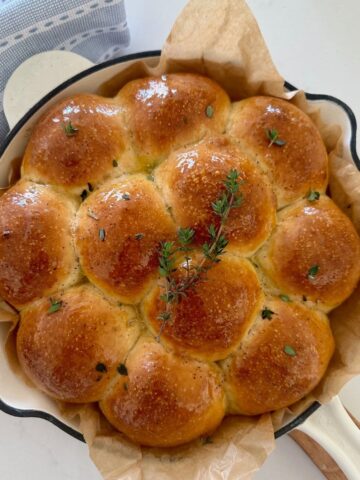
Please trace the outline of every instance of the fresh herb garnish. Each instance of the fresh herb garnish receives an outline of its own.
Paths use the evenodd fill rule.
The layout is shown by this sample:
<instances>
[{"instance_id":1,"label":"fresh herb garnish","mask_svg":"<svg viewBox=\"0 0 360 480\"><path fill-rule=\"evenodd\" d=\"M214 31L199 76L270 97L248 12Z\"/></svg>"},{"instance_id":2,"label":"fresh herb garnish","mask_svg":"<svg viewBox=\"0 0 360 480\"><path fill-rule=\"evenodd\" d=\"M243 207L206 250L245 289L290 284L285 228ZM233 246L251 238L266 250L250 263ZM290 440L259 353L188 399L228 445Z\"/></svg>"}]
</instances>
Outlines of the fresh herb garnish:
<instances>
[{"instance_id":1,"label":"fresh herb garnish","mask_svg":"<svg viewBox=\"0 0 360 480\"><path fill-rule=\"evenodd\" d=\"M122 195L122 199L128 201L129 201L131 197L130 198L130 194L126 192L127 193L123 193Z\"/></svg>"},{"instance_id":2,"label":"fresh herb garnish","mask_svg":"<svg viewBox=\"0 0 360 480\"><path fill-rule=\"evenodd\" d=\"M273 315L276 313L266 307L262 310L261 315L262 319L267 319L271 320Z\"/></svg>"},{"instance_id":3,"label":"fresh herb garnish","mask_svg":"<svg viewBox=\"0 0 360 480\"><path fill-rule=\"evenodd\" d=\"M161 244L159 255L159 273L165 280L164 293L159 297L165 304L165 310L158 315L158 318L161 322L160 330L156 338L158 342L166 324L171 320L171 315L170 308L172 303L181 301L182 298L186 297L189 289L193 289L198 282L203 279L204 275L209 269L220 261L219 257L223 254L228 242L223 232L225 224L232 209L240 206L243 201L243 196L238 187L244 182L239 177L239 173L235 170L231 170L223 183L225 187L225 191L212 205L213 213L220 217L219 227L212 224L208 227L209 241L202 244L202 258L198 264L191 265L191 258L189 255L192 250L191 245L195 236L195 231L190 228L179 228L177 235L177 242L173 241L166 241ZM173 275L176 271L175 264L176 256L180 251L184 256L184 262L182 268L186 271L186 275L179 278Z\"/></svg>"},{"instance_id":4,"label":"fresh herb garnish","mask_svg":"<svg viewBox=\"0 0 360 480\"><path fill-rule=\"evenodd\" d=\"M319 200L320 196L320 193L317 191L310 190L306 197L309 202L313 202Z\"/></svg>"},{"instance_id":5,"label":"fresh herb garnish","mask_svg":"<svg viewBox=\"0 0 360 480\"><path fill-rule=\"evenodd\" d=\"M128 376L128 371L126 365L124 363L120 363L117 368L118 373L123 376Z\"/></svg>"},{"instance_id":6,"label":"fresh herb garnish","mask_svg":"<svg viewBox=\"0 0 360 480\"><path fill-rule=\"evenodd\" d=\"M107 372L107 368L105 364L101 363L98 363L95 368L97 372L103 373Z\"/></svg>"},{"instance_id":7,"label":"fresh herb garnish","mask_svg":"<svg viewBox=\"0 0 360 480\"><path fill-rule=\"evenodd\" d=\"M85 188L81 193L80 198L81 196L82 201L83 201L87 198L88 194L87 190Z\"/></svg>"},{"instance_id":8,"label":"fresh herb garnish","mask_svg":"<svg viewBox=\"0 0 360 480\"><path fill-rule=\"evenodd\" d=\"M136 233L134 236L136 240L142 240L140 239L144 238L144 234L142 233Z\"/></svg>"},{"instance_id":9,"label":"fresh herb garnish","mask_svg":"<svg viewBox=\"0 0 360 480\"><path fill-rule=\"evenodd\" d=\"M284 294L280 294L279 297L283 302L287 302L287 303L291 302L291 300L289 296Z\"/></svg>"},{"instance_id":10,"label":"fresh herb garnish","mask_svg":"<svg viewBox=\"0 0 360 480\"><path fill-rule=\"evenodd\" d=\"M95 220L99 220L99 218L92 209L88 208L87 213L87 215L91 218Z\"/></svg>"},{"instance_id":11,"label":"fresh herb garnish","mask_svg":"<svg viewBox=\"0 0 360 480\"><path fill-rule=\"evenodd\" d=\"M275 129L266 129L266 135L270 142L269 141L268 147L270 147L274 144L281 147L282 145L283 147L286 143L286 141L282 139L279 138L279 134L277 130Z\"/></svg>"},{"instance_id":12,"label":"fresh herb garnish","mask_svg":"<svg viewBox=\"0 0 360 480\"><path fill-rule=\"evenodd\" d=\"M70 119L68 122L63 125L64 131L66 135L66 136L70 137L76 135L78 131L78 128L74 127L71 122Z\"/></svg>"},{"instance_id":13,"label":"fresh herb garnish","mask_svg":"<svg viewBox=\"0 0 360 480\"><path fill-rule=\"evenodd\" d=\"M202 437L201 440L202 445L212 444L213 443L213 439L209 436L204 436L206 437Z\"/></svg>"},{"instance_id":14,"label":"fresh herb garnish","mask_svg":"<svg viewBox=\"0 0 360 480\"><path fill-rule=\"evenodd\" d=\"M314 280L319 271L319 267L318 265L314 265L309 268L307 276L310 280Z\"/></svg>"},{"instance_id":15,"label":"fresh herb garnish","mask_svg":"<svg viewBox=\"0 0 360 480\"><path fill-rule=\"evenodd\" d=\"M118 167L118 162L115 158L112 162L112 164L114 168L117 167Z\"/></svg>"},{"instance_id":16,"label":"fresh herb garnish","mask_svg":"<svg viewBox=\"0 0 360 480\"><path fill-rule=\"evenodd\" d=\"M50 306L48 309L47 313L50 314L55 313L55 312L59 311L62 306L63 302L61 300L57 300L52 298L50 298Z\"/></svg>"},{"instance_id":17,"label":"fresh herb garnish","mask_svg":"<svg viewBox=\"0 0 360 480\"><path fill-rule=\"evenodd\" d=\"M206 115L208 118L212 118L214 114L214 109L212 105L208 105L205 110Z\"/></svg>"},{"instance_id":18,"label":"fresh herb garnish","mask_svg":"<svg viewBox=\"0 0 360 480\"><path fill-rule=\"evenodd\" d=\"M292 346L288 345L285 345L283 350L285 354L287 354L289 356L293 357L297 355L296 351L295 350Z\"/></svg>"},{"instance_id":19,"label":"fresh herb garnish","mask_svg":"<svg viewBox=\"0 0 360 480\"><path fill-rule=\"evenodd\" d=\"M105 229L101 228L100 227L98 234L99 232L99 237L100 241L104 241L105 240L106 232L105 234Z\"/></svg>"}]
</instances>

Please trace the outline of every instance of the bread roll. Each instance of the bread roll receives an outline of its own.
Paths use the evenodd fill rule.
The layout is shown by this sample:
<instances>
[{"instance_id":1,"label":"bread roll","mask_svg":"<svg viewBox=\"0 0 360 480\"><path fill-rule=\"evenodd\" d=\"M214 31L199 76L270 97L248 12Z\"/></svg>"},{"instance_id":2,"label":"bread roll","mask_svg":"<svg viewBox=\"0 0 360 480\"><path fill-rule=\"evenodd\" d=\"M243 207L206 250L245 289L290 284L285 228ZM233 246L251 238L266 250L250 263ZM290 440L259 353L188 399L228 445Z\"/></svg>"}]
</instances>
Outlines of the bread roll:
<instances>
[{"instance_id":1,"label":"bread roll","mask_svg":"<svg viewBox=\"0 0 360 480\"><path fill-rule=\"evenodd\" d=\"M23 310L17 338L17 351L20 362L25 372L38 387L52 397L61 400L74 403L93 402L100 399L109 383L118 374L118 369L125 360L128 352L139 336L139 327L135 312L131 307L120 307L110 303L93 287L86 285L71 288L62 294L57 293L51 298L44 298Z\"/></svg>"},{"instance_id":2,"label":"bread roll","mask_svg":"<svg viewBox=\"0 0 360 480\"><path fill-rule=\"evenodd\" d=\"M320 381L324 374L334 349L334 342L328 320L325 315L295 303L288 303L276 298L268 298L264 304L262 311L272 312L264 320L260 314L256 323L237 352L223 363L226 381L226 387L231 412L247 415L256 415L282 408L291 404L302 398L312 390Z\"/></svg>"},{"instance_id":3,"label":"bread roll","mask_svg":"<svg viewBox=\"0 0 360 480\"><path fill-rule=\"evenodd\" d=\"M81 206L78 212L76 242L82 269L91 281L105 292L124 303L138 303L156 278L158 271L158 252L161 241L169 240L175 237L175 226L162 200L153 183L140 174L119 179L118 183L110 183L95 191Z\"/></svg>"},{"instance_id":4,"label":"bread roll","mask_svg":"<svg viewBox=\"0 0 360 480\"><path fill-rule=\"evenodd\" d=\"M111 388L100 403L100 407L108 420L118 429L123 432L132 440L142 445L165 447L176 446L212 432L220 424L225 412L225 401L221 373L215 364L206 364L168 353L155 341L146 337L141 339L131 352L126 363L126 371Z\"/></svg>"},{"instance_id":5,"label":"bread roll","mask_svg":"<svg viewBox=\"0 0 360 480\"><path fill-rule=\"evenodd\" d=\"M226 136L206 138L203 142L174 152L156 170L155 179L160 187L177 223L183 227L192 227L196 233L196 240L198 244L209 240L208 228L210 224L219 225L219 217L212 211L212 203L219 198L225 190L224 181L231 170L238 170L242 201L239 207L232 210L224 228L225 233L230 242L228 249L236 249L237 252L250 256L266 240L275 224L276 202L273 192L266 178L252 161L247 158L239 149L229 142Z\"/></svg>"},{"instance_id":6,"label":"bread roll","mask_svg":"<svg viewBox=\"0 0 360 480\"><path fill-rule=\"evenodd\" d=\"M116 97L124 112L124 123L127 127L130 140L138 158L140 169L148 168L157 163L168 155L172 149L198 141L208 133L220 133L224 131L228 116L230 103L228 96L222 88L213 81L200 75L186 73L184 74L170 74L159 77L148 77L131 81L124 86Z\"/></svg>"},{"instance_id":7,"label":"bread roll","mask_svg":"<svg viewBox=\"0 0 360 480\"><path fill-rule=\"evenodd\" d=\"M252 97L233 104L228 129L228 134L238 141L242 149L254 159L262 164L269 176L276 192L279 208L305 195L311 189L325 193L328 177L328 162L326 149L317 128L306 114L298 108L285 100L264 96L262 97ZM276 141L271 145L271 135L270 130Z\"/></svg>"},{"instance_id":8,"label":"bread roll","mask_svg":"<svg viewBox=\"0 0 360 480\"><path fill-rule=\"evenodd\" d=\"M318 130L307 115L285 100L267 97L255 97L231 104L227 93L212 80L194 73L173 73L159 77L147 77L128 82L112 100L91 94L77 94L52 105L35 126L24 155L21 180L0 199L0 296L20 311L21 320L17 332L17 354L25 373L38 388L57 400L78 403L98 402L107 420L133 442L150 447L173 447L212 434L226 414L256 415L286 407L303 398L320 383L335 348L326 313L341 303L353 292L360 278L360 239L352 223L327 196L328 157ZM229 185L229 174L237 171L237 184Z\"/></svg>"},{"instance_id":9,"label":"bread roll","mask_svg":"<svg viewBox=\"0 0 360 480\"><path fill-rule=\"evenodd\" d=\"M78 265L74 250L72 236L72 227L75 215L75 205L71 202L47 186L21 181L14 186L0 198L0 296L16 307L20 308L37 298L47 295L60 288L64 288L78 280Z\"/></svg>"},{"instance_id":10,"label":"bread roll","mask_svg":"<svg viewBox=\"0 0 360 480\"><path fill-rule=\"evenodd\" d=\"M25 152L22 167L22 173L24 177L42 183L48 183L62 186L68 190L80 190L86 187L88 183L95 185L106 177L116 175L121 169L122 160L127 152L125 143L123 126L120 119L120 107L112 100L89 94L80 94L63 100L55 105L43 115L33 131Z\"/></svg>"},{"instance_id":11,"label":"bread roll","mask_svg":"<svg viewBox=\"0 0 360 480\"><path fill-rule=\"evenodd\" d=\"M262 291L255 270L249 261L229 254L223 256L222 261L208 271L204 280L199 282L194 288L188 290L185 298L181 298L179 302L171 304L171 321L167 322L161 336L161 341L176 351L204 360L218 360L224 358L235 350L245 335L255 316L262 300ZM162 286L156 285L144 301L142 308L144 317L155 336L159 333L161 326L160 314L166 307L160 296L163 292ZM178 272L178 277L186 277L186 270L180 265Z\"/></svg>"},{"instance_id":12,"label":"bread roll","mask_svg":"<svg viewBox=\"0 0 360 480\"><path fill-rule=\"evenodd\" d=\"M316 303L317 308L328 311L344 301L356 287L360 273L360 239L352 223L328 197L322 195L319 200L313 201L304 200L295 204L280 212L278 227L266 246L261 251L258 256L259 261L265 272L276 285L285 292L303 297Z\"/></svg>"}]
</instances>

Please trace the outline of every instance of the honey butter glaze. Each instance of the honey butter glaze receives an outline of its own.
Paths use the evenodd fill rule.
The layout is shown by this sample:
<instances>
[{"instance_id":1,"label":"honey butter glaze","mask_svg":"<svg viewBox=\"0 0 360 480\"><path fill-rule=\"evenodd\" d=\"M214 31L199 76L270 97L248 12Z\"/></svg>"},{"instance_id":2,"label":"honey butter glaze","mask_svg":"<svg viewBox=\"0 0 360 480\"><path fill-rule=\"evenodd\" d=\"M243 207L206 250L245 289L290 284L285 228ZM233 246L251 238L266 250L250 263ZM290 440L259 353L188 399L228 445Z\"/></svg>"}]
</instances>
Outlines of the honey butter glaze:
<instances>
[{"instance_id":1,"label":"honey butter glaze","mask_svg":"<svg viewBox=\"0 0 360 480\"><path fill-rule=\"evenodd\" d=\"M211 434L228 414L256 415L290 405L308 394L320 381L333 354L334 344L327 313L351 295L360 278L360 240L354 227L327 195L328 157L318 130L306 114L284 100L258 96L232 104L226 92L215 82L198 74L182 73L137 79L126 84L112 99L86 93L67 98L50 107L36 125L24 154L21 179L0 197L0 295L21 313L17 336L17 353L21 366L34 385L53 398L74 403L97 402L108 421L137 444L168 448ZM171 276L179 281L187 277L187 268L201 264L203 244L209 240L209 226L222 231L229 243L217 262L178 301L170 304L170 322L162 323L167 280L159 276L159 255L164 242L176 241L180 226L195 231L188 260L178 251ZM223 223L211 204L227 192L223 182L232 170L237 172L238 202Z\"/></svg>"}]
</instances>

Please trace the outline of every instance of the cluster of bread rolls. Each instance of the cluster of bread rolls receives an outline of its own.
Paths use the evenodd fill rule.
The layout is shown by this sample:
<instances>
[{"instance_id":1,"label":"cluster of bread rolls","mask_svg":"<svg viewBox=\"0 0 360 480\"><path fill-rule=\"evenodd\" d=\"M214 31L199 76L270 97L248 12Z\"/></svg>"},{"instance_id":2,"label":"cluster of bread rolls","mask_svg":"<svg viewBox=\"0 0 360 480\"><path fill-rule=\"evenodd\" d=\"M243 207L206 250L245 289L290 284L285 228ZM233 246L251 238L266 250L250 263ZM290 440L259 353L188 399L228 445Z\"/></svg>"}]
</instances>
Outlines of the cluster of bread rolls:
<instances>
[{"instance_id":1,"label":"cluster of bread rolls","mask_svg":"<svg viewBox=\"0 0 360 480\"><path fill-rule=\"evenodd\" d=\"M35 126L23 157L21 179L0 198L0 295L21 313L17 336L17 352L22 367L34 384L53 398L74 403L97 402L110 423L140 445L165 447L178 445L212 433L227 414L255 415L285 407L307 395L321 380L335 348L327 313L346 299L355 288L360 276L360 240L352 223L326 194L328 179L328 157L319 132L307 114L282 99L260 96L232 103L225 91L212 80L196 74L181 73L139 79L127 83L113 99L89 94L74 95L51 106ZM243 204L232 210L223 229L229 242L221 261L207 272L206 279L188 291L185 297L171 305L172 317L156 340L162 323L158 316L164 308L159 281L159 249L162 242L175 240L179 227L191 227L195 232L192 259L195 263L214 217L211 205L222 191L225 177L233 168L240 174ZM178 275L186 275L179 267Z\"/></svg>"}]
</instances>

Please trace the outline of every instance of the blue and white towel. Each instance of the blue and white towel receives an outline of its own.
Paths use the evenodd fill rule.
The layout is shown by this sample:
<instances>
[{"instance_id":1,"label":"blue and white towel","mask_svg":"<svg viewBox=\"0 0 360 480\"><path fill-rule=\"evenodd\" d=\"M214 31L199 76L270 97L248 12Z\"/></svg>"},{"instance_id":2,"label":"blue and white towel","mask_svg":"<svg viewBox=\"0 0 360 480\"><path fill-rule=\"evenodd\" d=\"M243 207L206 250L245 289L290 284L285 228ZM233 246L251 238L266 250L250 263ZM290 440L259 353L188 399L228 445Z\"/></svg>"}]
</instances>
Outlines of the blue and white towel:
<instances>
[{"instance_id":1,"label":"blue and white towel","mask_svg":"<svg viewBox=\"0 0 360 480\"><path fill-rule=\"evenodd\" d=\"M94 63L98 63L120 55L129 43L129 31L127 27L124 0L0 0L0 145L8 132L8 127L3 111L3 93L7 80L18 65L36 53L51 50L69 50L86 57Z\"/></svg>"}]
</instances>

